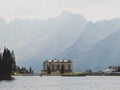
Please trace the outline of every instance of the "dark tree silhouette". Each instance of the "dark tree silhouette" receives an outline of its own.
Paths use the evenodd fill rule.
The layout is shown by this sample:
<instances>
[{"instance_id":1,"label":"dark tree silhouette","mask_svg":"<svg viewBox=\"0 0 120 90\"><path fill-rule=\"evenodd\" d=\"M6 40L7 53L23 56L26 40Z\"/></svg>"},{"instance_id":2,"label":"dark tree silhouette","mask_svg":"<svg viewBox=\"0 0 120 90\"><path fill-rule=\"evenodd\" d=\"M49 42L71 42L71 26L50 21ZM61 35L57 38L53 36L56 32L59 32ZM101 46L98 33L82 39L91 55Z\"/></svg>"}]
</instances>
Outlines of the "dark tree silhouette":
<instances>
[{"instance_id":1,"label":"dark tree silhouette","mask_svg":"<svg viewBox=\"0 0 120 90\"><path fill-rule=\"evenodd\" d=\"M33 74L34 72L31 67L31 65L29 69L29 74Z\"/></svg>"},{"instance_id":2,"label":"dark tree silhouette","mask_svg":"<svg viewBox=\"0 0 120 90\"><path fill-rule=\"evenodd\" d=\"M64 65L62 65L61 68L61 72L63 75L64 71Z\"/></svg>"},{"instance_id":3,"label":"dark tree silhouette","mask_svg":"<svg viewBox=\"0 0 120 90\"><path fill-rule=\"evenodd\" d=\"M2 61L2 54L0 52L0 61Z\"/></svg>"},{"instance_id":4,"label":"dark tree silhouette","mask_svg":"<svg viewBox=\"0 0 120 90\"><path fill-rule=\"evenodd\" d=\"M47 73L50 74L51 74L51 71L50 66L47 66Z\"/></svg>"},{"instance_id":5,"label":"dark tree silhouette","mask_svg":"<svg viewBox=\"0 0 120 90\"><path fill-rule=\"evenodd\" d=\"M16 70L16 65L15 58L14 51L10 52L10 50L6 48L5 47L3 53L0 53L0 79L4 79L12 77L11 76L12 72L14 72L15 68Z\"/></svg>"},{"instance_id":6,"label":"dark tree silhouette","mask_svg":"<svg viewBox=\"0 0 120 90\"><path fill-rule=\"evenodd\" d=\"M24 67L21 67L21 69L18 65L16 68L16 73L21 74L33 74L34 72L31 67L28 69Z\"/></svg>"}]
</instances>

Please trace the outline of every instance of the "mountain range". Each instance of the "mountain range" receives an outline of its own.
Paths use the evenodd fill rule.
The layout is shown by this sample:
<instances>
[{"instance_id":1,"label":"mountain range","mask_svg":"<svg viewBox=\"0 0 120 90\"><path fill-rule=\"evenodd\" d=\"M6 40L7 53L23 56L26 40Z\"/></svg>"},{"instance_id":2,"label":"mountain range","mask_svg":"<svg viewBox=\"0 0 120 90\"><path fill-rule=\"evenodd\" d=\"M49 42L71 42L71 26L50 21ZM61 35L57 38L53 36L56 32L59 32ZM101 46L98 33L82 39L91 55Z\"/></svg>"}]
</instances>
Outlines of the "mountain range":
<instances>
[{"instance_id":1,"label":"mountain range","mask_svg":"<svg viewBox=\"0 0 120 90\"><path fill-rule=\"evenodd\" d=\"M89 69L96 70L100 70L106 68L111 65L120 65L120 48L119 50L120 42L119 40L120 36L120 18L114 18L116 19L97 21L98 22L87 21L86 18L81 15L72 13L65 10L62 14L57 17L49 18L46 20L37 20L39 19L34 20L24 19L26 20L17 19L7 23L4 18L0 18L0 43L1 47L5 46L15 51L16 61L18 65L23 66L30 67L30 66L38 73L43 67L43 62L47 59L52 59L56 58L61 59L71 59L74 63L74 71L83 71Z\"/></svg>"},{"instance_id":2,"label":"mountain range","mask_svg":"<svg viewBox=\"0 0 120 90\"><path fill-rule=\"evenodd\" d=\"M73 44L74 43L75 43L78 38L83 31L87 23L87 21L83 16L76 14L74 14L70 12L64 11L62 14L57 17L51 18L50 18L47 20L31 20L27 19L23 20L19 19L14 20L8 23L6 22L4 18L1 18L0 21L0 37L1 47L3 47L5 46L15 51L16 59L17 64L21 66L31 67L38 72L39 71L41 70L43 65L42 65L44 60L51 58L52 58L58 55Z\"/></svg>"}]
</instances>

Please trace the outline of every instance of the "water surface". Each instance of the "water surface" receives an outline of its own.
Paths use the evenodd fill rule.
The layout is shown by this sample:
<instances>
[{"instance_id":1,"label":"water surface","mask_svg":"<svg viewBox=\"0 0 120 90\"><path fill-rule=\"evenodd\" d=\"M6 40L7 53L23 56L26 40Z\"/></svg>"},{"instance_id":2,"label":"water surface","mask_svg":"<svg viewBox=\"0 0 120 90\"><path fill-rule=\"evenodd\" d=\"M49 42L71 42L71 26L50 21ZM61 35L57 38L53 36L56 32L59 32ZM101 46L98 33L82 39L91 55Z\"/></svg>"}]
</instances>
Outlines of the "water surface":
<instances>
[{"instance_id":1,"label":"water surface","mask_svg":"<svg viewBox=\"0 0 120 90\"><path fill-rule=\"evenodd\" d=\"M45 76L41 77L37 76L19 76L15 77L15 80L11 81L0 81L0 90L120 90L120 77L118 76L95 76L79 77L68 77L52 76Z\"/></svg>"}]
</instances>

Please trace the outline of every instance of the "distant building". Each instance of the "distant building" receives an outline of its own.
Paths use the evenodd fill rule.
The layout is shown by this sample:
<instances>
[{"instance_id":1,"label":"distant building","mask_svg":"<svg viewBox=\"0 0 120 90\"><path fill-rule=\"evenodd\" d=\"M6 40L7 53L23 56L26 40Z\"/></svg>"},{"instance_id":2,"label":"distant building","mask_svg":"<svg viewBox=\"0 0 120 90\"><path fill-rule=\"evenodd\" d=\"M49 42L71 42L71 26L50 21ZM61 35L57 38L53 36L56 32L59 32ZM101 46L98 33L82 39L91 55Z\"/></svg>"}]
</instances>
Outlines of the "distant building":
<instances>
[{"instance_id":1,"label":"distant building","mask_svg":"<svg viewBox=\"0 0 120 90\"><path fill-rule=\"evenodd\" d=\"M120 66L111 66L107 69L102 71L105 73L109 74L116 73L120 72Z\"/></svg>"},{"instance_id":2,"label":"distant building","mask_svg":"<svg viewBox=\"0 0 120 90\"><path fill-rule=\"evenodd\" d=\"M73 62L70 60L59 60L55 59L53 60L48 60L43 63L43 70L41 72L42 75L56 75L67 74L71 74L73 69Z\"/></svg>"},{"instance_id":3,"label":"distant building","mask_svg":"<svg viewBox=\"0 0 120 90\"><path fill-rule=\"evenodd\" d=\"M113 70L113 72L120 72L120 66L111 66L108 68Z\"/></svg>"}]
</instances>

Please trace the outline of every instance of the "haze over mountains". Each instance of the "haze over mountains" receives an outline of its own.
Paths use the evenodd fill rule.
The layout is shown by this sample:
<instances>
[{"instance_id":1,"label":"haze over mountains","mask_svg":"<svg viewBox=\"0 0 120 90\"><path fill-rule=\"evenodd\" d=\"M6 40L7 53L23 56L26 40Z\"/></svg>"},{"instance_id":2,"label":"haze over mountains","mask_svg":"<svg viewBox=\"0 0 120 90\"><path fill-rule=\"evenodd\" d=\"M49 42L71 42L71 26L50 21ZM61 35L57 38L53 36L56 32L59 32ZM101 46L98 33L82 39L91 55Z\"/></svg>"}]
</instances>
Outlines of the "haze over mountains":
<instances>
[{"instance_id":1,"label":"haze over mountains","mask_svg":"<svg viewBox=\"0 0 120 90\"><path fill-rule=\"evenodd\" d=\"M5 46L11 49L15 50L16 60L19 65L28 67L32 66L35 71L38 72L42 69L42 65L44 60L49 59L59 58L60 59L69 59L73 60L74 64L74 70L79 71L89 69L97 70L98 69L104 68L110 65L119 65L120 63L119 61L120 57L119 47L120 29L120 19L118 18L110 20L99 21L95 23L91 22L92 21L88 22L83 16L69 12L65 11L59 17L51 18L47 19L49 20L23 20L17 19L8 23L7 24L3 17L0 20L0 37L1 47Z\"/></svg>"},{"instance_id":2,"label":"haze over mountains","mask_svg":"<svg viewBox=\"0 0 120 90\"><path fill-rule=\"evenodd\" d=\"M64 11L60 16L55 18L51 18L47 20L22 20L18 19L13 21L9 23L6 23L4 19L1 18L0 21L0 33L1 33L0 37L1 47L7 46L8 47L14 50L15 50L16 58L18 64L29 67L30 66L31 66L35 69L33 70L37 69L37 71L41 69L43 65L42 65L44 60L54 57L58 55L73 44L78 38L83 31L87 23L87 21L83 16L75 14L70 13L72 12L68 12Z\"/></svg>"},{"instance_id":3,"label":"haze over mountains","mask_svg":"<svg viewBox=\"0 0 120 90\"><path fill-rule=\"evenodd\" d=\"M99 21L95 23L89 22L86 26L86 27L83 32L80 36L76 43L74 44L69 48L62 53L57 57L61 58L65 58L67 59L69 58L74 60L75 68L75 70L85 70L90 69L95 70L104 68L108 68L105 66L114 65L119 65L120 63L117 63L118 59L117 58L116 63L110 63L114 61L115 57L113 58L109 58L109 59L106 57L110 57L110 56L107 51L108 49L112 54L115 46L116 48L116 44L114 44L114 42L116 38L112 38L110 43L109 41L111 40L107 40L108 37L109 39L112 35L110 34L117 33L120 29L120 19L118 18L115 19L104 21ZM114 45L110 47L112 48L106 49L106 47L108 47L110 46L108 45ZM120 36L117 35L117 38L120 38ZM100 45L104 44L104 46L103 47ZM102 42L104 41L104 38L106 42ZM120 48L118 47L117 47L118 49ZM102 62L102 63L99 62L103 61ZM105 44L108 43L110 44ZM102 50L104 51L99 51ZM118 53L117 51L116 53Z\"/></svg>"},{"instance_id":4,"label":"haze over mountains","mask_svg":"<svg viewBox=\"0 0 120 90\"><path fill-rule=\"evenodd\" d=\"M119 66L120 64L120 31L117 32L109 36L103 40L102 40L96 44L94 46L92 49L82 54L82 57L81 55L80 60L82 60L84 61L80 64L84 65L80 67L82 68L85 69L83 68L95 70L99 69L97 70L101 69L111 66L115 65Z\"/></svg>"}]
</instances>

